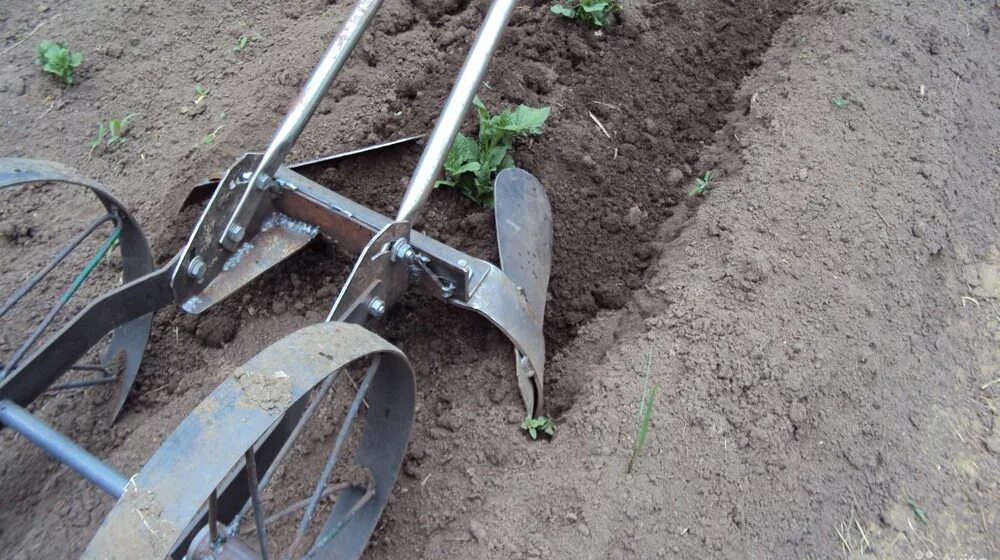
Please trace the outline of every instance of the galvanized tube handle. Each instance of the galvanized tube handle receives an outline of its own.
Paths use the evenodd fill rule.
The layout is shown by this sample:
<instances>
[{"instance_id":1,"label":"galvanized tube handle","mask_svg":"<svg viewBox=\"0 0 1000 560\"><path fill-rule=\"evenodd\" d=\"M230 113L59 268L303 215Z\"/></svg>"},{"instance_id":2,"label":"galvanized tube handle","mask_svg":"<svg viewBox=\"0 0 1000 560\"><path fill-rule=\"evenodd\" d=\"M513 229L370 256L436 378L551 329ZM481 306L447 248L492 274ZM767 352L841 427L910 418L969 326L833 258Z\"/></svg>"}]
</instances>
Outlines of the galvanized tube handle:
<instances>
[{"instance_id":1,"label":"galvanized tube handle","mask_svg":"<svg viewBox=\"0 0 1000 560\"><path fill-rule=\"evenodd\" d=\"M407 187L396 220L413 222L417 218L431 191L456 135L476 93L501 36L518 0L494 0L477 37L466 59Z\"/></svg>"},{"instance_id":2,"label":"galvanized tube handle","mask_svg":"<svg viewBox=\"0 0 1000 560\"><path fill-rule=\"evenodd\" d=\"M329 88L333 80L341 70L381 5L383 0L359 0L308 80L268 146L256 172L257 180L263 180L268 177L272 177L285 159Z\"/></svg>"}]
</instances>

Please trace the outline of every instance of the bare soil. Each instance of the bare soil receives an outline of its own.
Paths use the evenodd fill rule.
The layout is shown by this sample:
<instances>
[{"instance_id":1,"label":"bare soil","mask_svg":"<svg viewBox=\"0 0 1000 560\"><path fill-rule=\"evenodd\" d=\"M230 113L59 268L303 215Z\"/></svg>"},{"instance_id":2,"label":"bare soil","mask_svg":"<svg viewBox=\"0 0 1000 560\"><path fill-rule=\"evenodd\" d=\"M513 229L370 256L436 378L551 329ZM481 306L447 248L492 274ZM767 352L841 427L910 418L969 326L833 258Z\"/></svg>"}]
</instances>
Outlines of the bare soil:
<instances>
[{"instance_id":1,"label":"bare soil","mask_svg":"<svg viewBox=\"0 0 1000 560\"><path fill-rule=\"evenodd\" d=\"M484 321L431 300L410 298L377 330L408 353L418 373L418 420L395 494L369 552L372 558L963 558L1000 558L1000 382L1000 250L996 241L1000 201L1000 7L994 2L639 0L627 2L619 22L601 35L550 15L545 2L526 1L517 11L480 94L491 107L519 103L554 107L545 135L518 149L517 162L543 180L553 204L556 244L546 326L549 355L547 402L560 427L551 443L529 443L516 428L522 414L507 341ZM162 264L179 248L199 209L178 210L188 188L246 151L261 149L350 4L305 0L237 5L193 2L115 4L69 0L41 5L17 1L0 7L0 155L59 160L108 185L138 215ZM316 244L201 318L170 309L159 313L145 364L122 417L108 425L108 392L99 389L42 398L38 414L125 473L134 472L193 407L238 365L284 334L323 318L352 260ZM292 157L303 159L428 130L486 7L485 2L388 0ZM0 558L67 558L80 553L112 504L110 500L7 430L0 434ZM6 293L42 260L37 250L61 236L79 213L76 194L45 191L46 203L0 198L3 253L0 293ZM394 211L420 146L342 163L313 177L324 184L386 213ZM436 191L421 225L429 234L481 258L496 258L491 215L453 192ZM32 64L34 44L46 38L64 41L86 56L75 86L64 89ZM646 382L659 388L648 441L632 473L625 473L635 437L637 409ZM139 112L125 145L88 155L97 122ZM718 177L705 200L686 197L693 176L712 168ZM3 325L0 350L8 354L34 309ZM246 53L233 52L240 35L252 38ZM196 105L195 83L212 92Z\"/></svg>"}]
</instances>

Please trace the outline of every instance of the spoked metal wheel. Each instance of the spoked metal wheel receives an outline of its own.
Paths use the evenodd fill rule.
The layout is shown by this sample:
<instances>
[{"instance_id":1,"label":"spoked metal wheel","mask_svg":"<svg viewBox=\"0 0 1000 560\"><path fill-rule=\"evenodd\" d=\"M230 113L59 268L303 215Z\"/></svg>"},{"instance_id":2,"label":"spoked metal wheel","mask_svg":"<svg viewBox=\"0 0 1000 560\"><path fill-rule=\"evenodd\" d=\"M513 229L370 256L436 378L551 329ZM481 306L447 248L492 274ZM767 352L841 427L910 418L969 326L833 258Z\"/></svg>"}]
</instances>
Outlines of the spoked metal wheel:
<instances>
[{"instance_id":1,"label":"spoked metal wheel","mask_svg":"<svg viewBox=\"0 0 1000 560\"><path fill-rule=\"evenodd\" d=\"M85 551L84 558L98 559L227 558L356 558L361 555L390 495L405 451L414 412L414 378L405 356L389 343L360 326L342 323L323 323L300 330L275 343L242 366L187 417L139 473L130 479L125 492Z\"/></svg>"},{"instance_id":2,"label":"spoked metal wheel","mask_svg":"<svg viewBox=\"0 0 1000 560\"><path fill-rule=\"evenodd\" d=\"M117 247L121 255L120 282L126 283L152 272L152 260L149 245L137 223L121 203L99 184L82 177L73 170L54 163L16 158L0 158L0 190L10 204L14 197L21 198L21 204L12 204L9 216L0 215L0 221L10 225L39 223L46 231L37 236L53 243L42 242L20 255L10 254L0 284L6 284L24 265L35 270L0 297L0 319L8 320L2 325L7 332L27 332L16 341L9 352L0 352L0 378L5 396L25 405L45 391L75 389L117 382L118 387L111 416L115 417L122 408L139 367L152 324L152 313L142 316L116 328L98 363L82 363L78 361L88 349L86 345L78 352L67 349L44 365L33 362L32 355L70 314L66 310L79 300L94 295L91 277L109 275L108 256ZM77 219L54 218L49 213L54 198L72 205ZM98 199L99 206L88 207L85 200L66 190L86 189ZM53 385L56 379L69 369L78 372L75 380ZM124 364L116 376L109 368L113 358L124 354ZM36 250L52 249L51 257L44 261L32 262L42 257ZM10 264L16 256L25 262ZM97 208L102 209L89 217L84 216ZM29 319L22 322L12 316ZM55 242L63 236L65 243Z\"/></svg>"}]
</instances>

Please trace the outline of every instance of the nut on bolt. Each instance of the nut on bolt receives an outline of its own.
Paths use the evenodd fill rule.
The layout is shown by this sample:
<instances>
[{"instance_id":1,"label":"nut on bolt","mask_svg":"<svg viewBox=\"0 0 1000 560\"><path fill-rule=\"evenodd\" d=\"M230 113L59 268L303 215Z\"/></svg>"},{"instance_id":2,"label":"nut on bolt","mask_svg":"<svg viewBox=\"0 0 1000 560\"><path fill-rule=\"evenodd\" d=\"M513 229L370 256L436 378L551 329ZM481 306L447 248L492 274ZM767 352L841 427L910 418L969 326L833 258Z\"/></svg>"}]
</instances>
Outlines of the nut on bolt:
<instances>
[{"instance_id":1,"label":"nut on bolt","mask_svg":"<svg viewBox=\"0 0 1000 560\"><path fill-rule=\"evenodd\" d=\"M390 257L391 262L395 262L404 261L408 262L412 261L416 254L411 245L406 239L402 238L397 240L393 243L392 250Z\"/></svg>"},{"instance_id":2,"label":"nut on bolt","mask_svg":"<svg viewBox=\"0 0 1000 560\"><path fill-rule=\"evenodd\" d=\"M195 256L190 261L187 268L187 273L189 277L199 282L204 280L207 270L207 265L201 257Z\"/></svg>"},{"instance_id":3,"label":"nut on bolt","mask_svg":"<svg viewBox=\"0 0 1000 560\"><path fill-rule=\"evenodd\" d=\"M371 316L375 318L380 318L384 316L386 311L386 305L384 300L377 297L375 297L370 300L368 307L368 311Z\"/></svg>"}]
</instances>

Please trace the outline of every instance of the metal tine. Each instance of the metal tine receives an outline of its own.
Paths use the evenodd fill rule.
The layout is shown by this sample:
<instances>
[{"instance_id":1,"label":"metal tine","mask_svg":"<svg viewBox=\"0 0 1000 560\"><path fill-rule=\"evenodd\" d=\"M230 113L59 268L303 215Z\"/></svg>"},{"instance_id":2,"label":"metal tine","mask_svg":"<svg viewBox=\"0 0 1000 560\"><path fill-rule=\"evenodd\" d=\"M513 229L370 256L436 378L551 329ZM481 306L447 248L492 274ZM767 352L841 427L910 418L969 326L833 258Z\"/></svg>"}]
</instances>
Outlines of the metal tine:
<instances>
[{"instance_id":1,"label":"metal tine","mask_svg":"<svg viewBox=\"0 0 1000 560\"><path fill-rule=\"evenodd\" d=\"M295 555L301 543L301 540L311 523L319 502L331 476L341 450L355 418L360 410L361 405L378 369L381 359L377 356L370 365L358 391L353 400L335 441L334 447L318 480L308 505L285 558L290 558Z\"/></svg>"},{"instance_id":2,"label":"metal tine","mask_svg":"<svg viewBox=\"0 0 1000 560\"><path fill-rule=\"evenodd\" d=\"M111 214L106 214L95 221L55 255L45 267L34 275L28 282L9 297L0 309L0 319L43 279L99 227L110 220L117 220L117 217Z\"/></svg>"},{"instance_id":3,"label":"metal tine","mask_svg":"<svg viewBox=\"0 0 1000 560\"><path fill-rule=\"evenodd\" d=\"M457 133L466 115L483 78L492 56L518 0L494 0L485 18L475 42L470 50L430 137L409 182L395 220L415 222L428 198Z\"/></svg>"},{"instance_id":4,"label":"metal tine","mask_svg":"<svg viewBox=\"0 0 1000 560\"><path fill-rule=\"evenodd\" d=\"M247 481L254 512L255 521L260 548L260 553L263 560L269 560L268 542L264 515L260 497L258 475L257 474L255 450L251 447L246 453L245 458Z\"/></svg>"},{"instance_id":5,"label":"metal tine","mask_svg":"<svg viewBox=\"0 0 1000 560\"><path fill-rule=\"evenodd\" d=\"M67 289L28 338L19 346L0 375L0 379L5 378L9 372L13 371L21 359L30 349L53 321L94 269L104 257L121 234L122 226L120 221L108 238L102 243L97 252L77 275Z\"/></svg>"}]
</instances>

